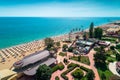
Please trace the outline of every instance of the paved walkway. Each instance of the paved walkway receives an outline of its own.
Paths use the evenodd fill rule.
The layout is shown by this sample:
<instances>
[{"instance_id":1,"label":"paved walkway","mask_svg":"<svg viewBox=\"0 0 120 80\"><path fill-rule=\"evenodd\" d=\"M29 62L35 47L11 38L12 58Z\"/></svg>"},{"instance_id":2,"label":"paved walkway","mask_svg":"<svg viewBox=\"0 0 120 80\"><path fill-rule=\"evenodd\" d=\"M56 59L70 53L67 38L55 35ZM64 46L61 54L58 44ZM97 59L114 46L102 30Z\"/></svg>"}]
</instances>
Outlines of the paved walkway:
<instances>
[{"instance_id":1,"label":"paved walkway","mask_svg":"<svg viewBox=\"0 0 120 80\"><path fill-rule=\"evenodd\" d=\"M95 63L94 60L94 56L92 56L96 53L93 49L88 53L90 54L87 54L89 58L90 62L90 66L93 71L95 74L95 80L100 80L100 78L97 70L95 66L94 67Z\"/></svg>"},{"instance_id":2,"label":"paved walkway","mask_svg":"<svg viewBox=\"0 0 120 80\"><path fill-rule=\"evenodd\" d=\"M51 79L51 80L55 80L55 77L58 76L60 80L64 80L61 76L62 73L67 70L67 66L65 64L65 67L62 71L58 70L52 74Z\"/></svg>"},{"instance_id":3,"label":"paved walkway","mask_svg":"<svg viewBox=\"0 0 120 80\"><path fill-rule=\"evenodd\" d=\"M88 53L90 54L85 55L89 57L90 62L90 66L79 62L73 60L69 60L69 63L72 63L70 62L74 63L79 64L77 65L83 66L89 69L92 69L95 74L95 80L100 80L100 78L96 68L94 65L94 56L92 56L96 53L93 49ZM69 56L73 56L73 53L71 53L67 52L67 57L58 56L60 55L58 53L62 51L62 50L61 48L57 54L57 58L58 62L62 62L63 63L65 67L62 71L58 70L52 74L51 80L55 80L56 75L57 76L61 79L59 80L64 80L61 76L62 73L67 70L67 65L64 64L63 59L66 58L67 58L68 60ZM71 73L72 71L65 76L68 76L69 78L69 80L74 80L72 76L71 77Z\"/></svg>"}]
</instances>

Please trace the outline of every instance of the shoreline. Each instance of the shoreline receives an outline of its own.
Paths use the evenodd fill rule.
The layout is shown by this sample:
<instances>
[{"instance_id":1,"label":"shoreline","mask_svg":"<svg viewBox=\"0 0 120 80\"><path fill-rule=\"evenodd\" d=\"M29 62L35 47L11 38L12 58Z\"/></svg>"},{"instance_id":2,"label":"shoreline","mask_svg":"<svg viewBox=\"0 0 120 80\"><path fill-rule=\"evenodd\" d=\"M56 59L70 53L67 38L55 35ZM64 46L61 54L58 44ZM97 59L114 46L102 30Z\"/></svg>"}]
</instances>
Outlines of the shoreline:
<instances>
[{"instance_id":1,"label":"shoreline","mask_svg":"<svg viewBox=\"0 0 120 80\"><path fill-rule=\"evenodd\" d=\"M36 41L40 41L40 42L44 40L45 38L41 38L41 39L31 41L19 44L15 45L12 45L8 47L2 48L0 48L0 50L3 49L5 49L13 47L21 46L27 44L32 43ZM53 36L47 37L46 38L54 38L59 37L57 38L64 36L68 36L70 34L68 33L64 33L66 34L61 34ZM112 22L104 23L100 25L96 26L94 26L94 28L101 27L101 28L105 25L107 25L115 22L117 21L114 21ZM90 29L88 28L83 31L88 31ZM72 33L74 34L77 33L77 30L76 32ZM82 32L80 31L78 31L78 32ZM118 21L120 20L116 20Z\"/></svg>"}]
</instances>

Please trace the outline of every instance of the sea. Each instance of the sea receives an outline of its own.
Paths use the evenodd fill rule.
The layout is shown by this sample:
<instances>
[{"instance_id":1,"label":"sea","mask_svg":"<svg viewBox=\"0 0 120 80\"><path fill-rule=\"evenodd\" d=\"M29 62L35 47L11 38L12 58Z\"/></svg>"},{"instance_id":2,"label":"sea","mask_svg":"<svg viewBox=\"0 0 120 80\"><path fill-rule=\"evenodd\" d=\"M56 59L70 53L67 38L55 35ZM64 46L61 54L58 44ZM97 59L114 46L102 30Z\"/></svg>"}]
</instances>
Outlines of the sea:
<instances>
[{"instance_id":1,"label":"sea","mask_svg":"<svg viewBox=\"0 0 120 80\"><path fill-rule=\"evenodd\" d=\"M78 28L76 29L84 30L89 28L91 22L93 22L95 26L99 26L108 23L110 23L115 21L120 20L120 17L0 17L0 49L5 48L6 48L17 45L22 44L36 40L44 39L45 38L60 35L69 33L72 30Z\"/></svg>"}]
</instances>

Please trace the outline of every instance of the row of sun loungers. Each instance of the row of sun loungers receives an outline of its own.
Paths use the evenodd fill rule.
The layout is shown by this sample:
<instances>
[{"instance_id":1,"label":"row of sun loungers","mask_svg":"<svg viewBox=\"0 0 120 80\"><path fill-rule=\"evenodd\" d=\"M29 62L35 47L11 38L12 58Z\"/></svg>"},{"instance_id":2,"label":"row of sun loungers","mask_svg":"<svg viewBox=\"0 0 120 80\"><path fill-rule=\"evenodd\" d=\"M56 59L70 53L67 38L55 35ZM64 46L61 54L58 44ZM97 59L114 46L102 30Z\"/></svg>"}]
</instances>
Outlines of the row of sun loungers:
<instances>
[{"instance_id":1,"label":"row of sun loungers","mask_svg":"<svg viewBox=\"0 0 120 80\"><path fill-rule=\"evenodd\" d=\"M31 51L36 50L43 46L44 46L43 41L36 41L32 42L20 45L8 48L5 49L1 49L0 52L0 62L5 62L6 59L12 57L16 58L21 56L25 56L25 53Z\"/></svg>"}]
</instances>

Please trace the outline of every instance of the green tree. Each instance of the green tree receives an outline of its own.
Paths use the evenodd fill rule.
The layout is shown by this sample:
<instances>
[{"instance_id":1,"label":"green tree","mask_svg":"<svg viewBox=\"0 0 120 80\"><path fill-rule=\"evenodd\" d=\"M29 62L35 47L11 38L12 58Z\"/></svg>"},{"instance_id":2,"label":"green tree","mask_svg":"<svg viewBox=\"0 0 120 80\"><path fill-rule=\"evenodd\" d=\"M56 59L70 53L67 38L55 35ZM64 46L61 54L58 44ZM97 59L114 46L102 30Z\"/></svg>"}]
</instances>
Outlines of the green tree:
<instances>
[{"instance_id":1,"label":"green tree","mask_svg":"<svg viewBox=\"0 0 120 80\"><path fill-rule=\"evenodd\" d=\"M37 68L36 76L36 80L50 80L52 72L52 69L46 65L44 64L45 65L40 65L38 69Z\"/></svg>"},{"instance_id":2,"label":"green tree","mask_svg":"<svg viewBox=\"0 0 120 80\"><path fill-rule=\"evenodd\" d=\"M102 28L97 27L99 28L95 28L94 33L94 37L100 39L102 38L103 32Z\"/></svg>"},{"instance_id":3,"label":"green tree","mask_svg":"<svg viewBox=\"0 0 120 80\"><path fill-rule=\"evenodd\" d=\"M67 63L68 61L65 57L63 61L65 63Z\"/></svg>"},{"instance_id":4,"label":"green tree","mask_svg":"<svg viewBox=\"0 0 120 80\"><path fill-rule=\"evenodd\" d=\"M83 37L84 41L85 40L87 39L87 34L88 33L84 32Z\"/></svg>"},{"instance_id":5,"label":"green tree","mask_svg":"<svg viewBox=\"0 0 120 80\"><path fill-rule=\"evenodd\" d=\"M90 25L89 32L89 37L92 38L93 38L94 34L93 29L94 31L94 25L93 21Z\"/></svg>"},{"instance_id":6,"label":"green tree","mask_svg":"<svg viewBox=\"0 0 120 80\"><path fill-rule=\"evenodd\" d=\"M102 53L100 54L105 53L105 48L104 50L105 47L104 46L100 46L100 51L98 52Z\"/></svg>"},{"instance_id":7,"label":"green tree","mask_svg":"<svg viewBox=\"0 0 120 80\"><path fill-rule=\"evenodd\" d=\"M49 49L54 46L54 40L50 38L47 38L43 41L45 42L45 47L46 45L48 50Z\"/></svg>"},{"instance_id":8,"label":"green tree","mask_svg":"<svg viewBox=\"0 0 120 80\"><path fill-rule=\"evenodd\" d=\"M73 49L73 47L69 47L68 50L69 52L73 52L74 47Z\"/></svg>"},{"instance_id":9,"label":"green tree","mask_svg":"<svg viewBox=\"0 0 120 80\"><path fill-rule=\"evenodd\" d=\"M116 60L119 61L120 61L120 54L116 53Z\"/></svg>"},{"instance_id":10,"label":"green tree","mask_svg":"<svg viewBox=\"0 0 120 80\"><path fill-rule=\"evenodd\" d=\"M87 79L88 80L94 80L95 76L94 72L91 70L90 69L86 75Z\"/></svg>"},{"instance_id":11,"label":"green tree","mask_svg":"<svg viewBox=\"0 0 120 80\"><path fill-rule=\"evenodd\" d=\"M62 48L63 48L63 51L67 51L68 45L66 44L64 44Z\"/></svg>"},{"instance_id":12,"label":"green tree","mask_svg":"<svg viewBox=\"0 0 120 80\"><path fill-rule=\"evenodd\" d=\"M106 77L104 73L101 74L101 79L104 80L106 80Z\"/></svg>"},{"instance_id":13,"label":"green tree","mask_svg":"<svg viewBox=\"0 0 120 80\"><path fill-rule=\"evenodd\" d=\"M81 55L78 56L78 61L81 61Z\"/></svg>"},{"instance_id":14,"label":"green tree","mask_svg":"<svg viewBox=\"0 0 120 80\"><path fill-rule=\"evenodd\" d=\"M114 50L115 46L110 46L110 49L113 50Z\"/></svg>"},{"instance_id":15,"label":"green tree","mask_svg":"<svg viewBox=\"0 0 120 80\"><path fill-rule=\"evenodd\" d=\"M56 46L59 47L60 47L60 42L56 42Z\"/></svg>"},{"instance_id":16,"label":"green tree","mask_svg":"<svg viewBox=\"0 0 120 80\"><path fill-rule=\"evenodd\" d=\"M98 53L94 54L94 58L95 64L97 67L104 66L105 65L106 57L105 53L96 52Z\"/></svg>"}]
</instances>

